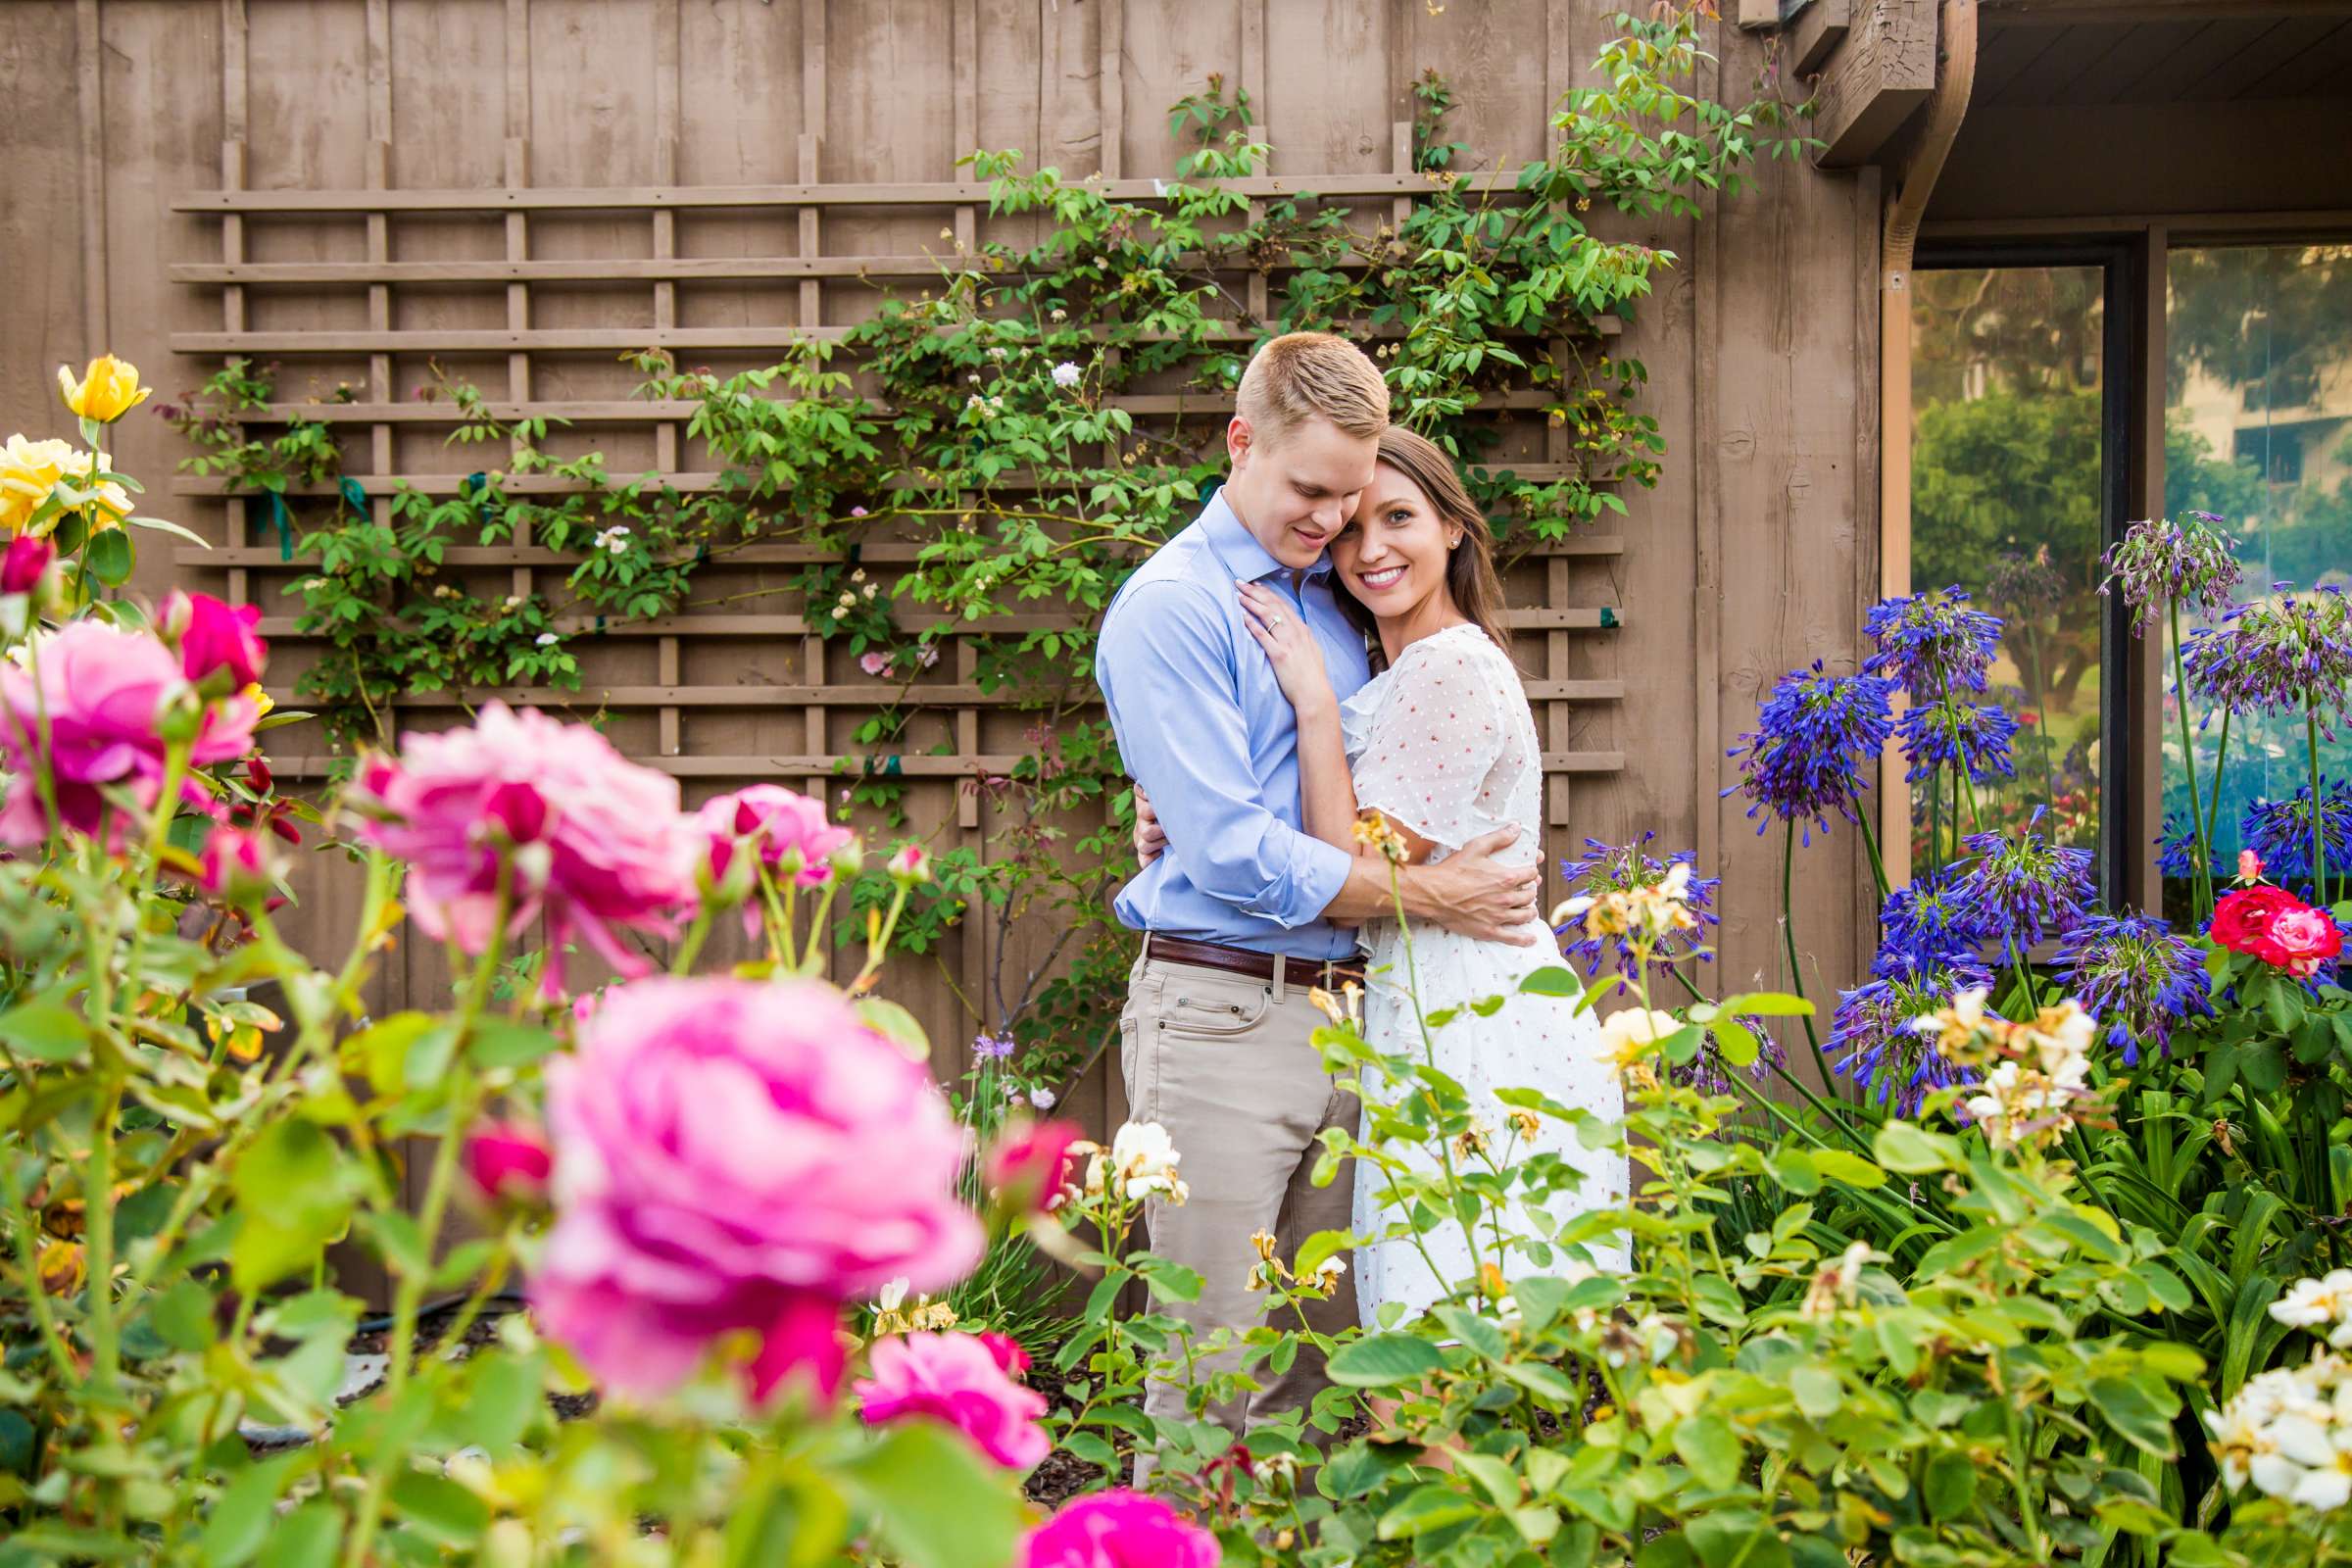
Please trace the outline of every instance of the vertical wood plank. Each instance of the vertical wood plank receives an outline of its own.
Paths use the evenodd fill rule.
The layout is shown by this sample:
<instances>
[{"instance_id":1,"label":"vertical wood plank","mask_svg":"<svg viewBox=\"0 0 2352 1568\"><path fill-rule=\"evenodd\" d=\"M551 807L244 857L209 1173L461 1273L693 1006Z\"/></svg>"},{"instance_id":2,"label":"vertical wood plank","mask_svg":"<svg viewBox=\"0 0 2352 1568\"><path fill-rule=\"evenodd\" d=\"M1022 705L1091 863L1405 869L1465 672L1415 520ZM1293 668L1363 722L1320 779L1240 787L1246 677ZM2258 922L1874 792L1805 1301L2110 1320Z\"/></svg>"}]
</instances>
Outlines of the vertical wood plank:
<instances>
[{"instance_id":1,"label":"vertical wood plank","mask_svg":"<svg viewBox=\"0 0 2352 1568\"><path fill-rule=\"evenodd\" d=\"M677 183L682 96L679 0L659 0L656 11L656 179L664 186ZM682 722L678 706L664 703L657 709L657 747L661 756L680 755ZM652 256L662 261L676 256L676 213L662 208L652 213ZM656 466L665 473L679 467L680 431L675 420L662 420L655 426ZM681 679L679 638L666 634L657 640L657 680L662 687L675 688ZM654 318L657 328L665 330L677 324L676 283L664 278L654 283Z\"/></svg>"},{"instance_id":2,"label":"vertical wood plank","mask_svg":"<svg viewBox=\"0 0 2352 1568\"><path fill-rule=\"evenodd\" d=\"M2163 826L2163 764L2161 744L2153 739L2164 733L2165 662L2162 637L2132 639L2127 646L2126 734L2139 739L2130 749L2123 789L2108 789L2108 799L2126 804L2126 842L2133 846L2126 864L2119 868L2124 896L2148 912L2162 914L2162 880L2157 868L2155 841ZM2109 318L2106 331L2137 330L2143 361L2134 379L2139 406L2132 411L2135 435L2129 516L2138 518L2164 515L2168 481L2166 458L2166 388L2170 359L2168 310L2170 227L2159 222L2149 225L2139 252L2142 271L2137 322ZM2109 612L2121 636L2122 616Z\"/></svg>"},{"instance_id":3,"label":"vertical wood plank","mask_svg":"<svg viewBox=\"0 0 2352 1568\"><path fill-rule=\"evenodd\" d=\"M1099 95L1102 129L1100 171L1108 179L1122 178L1125 0L1098 0L1100 35Z\"/></svg>"},{"instance_id":4,"label":"vertical wood plank","mask_svg":"<svg viewBox=\"0 0 2352 1568\"><path fill-rule=\"evenodd\" d=\"M75 0L75 92L79 133L80 240L83 260L83 348L74 358L80 362L110 351L111 325L109 318L107 163L105 136L104 62L99 0Z\"/></svg>"}]
</instances>

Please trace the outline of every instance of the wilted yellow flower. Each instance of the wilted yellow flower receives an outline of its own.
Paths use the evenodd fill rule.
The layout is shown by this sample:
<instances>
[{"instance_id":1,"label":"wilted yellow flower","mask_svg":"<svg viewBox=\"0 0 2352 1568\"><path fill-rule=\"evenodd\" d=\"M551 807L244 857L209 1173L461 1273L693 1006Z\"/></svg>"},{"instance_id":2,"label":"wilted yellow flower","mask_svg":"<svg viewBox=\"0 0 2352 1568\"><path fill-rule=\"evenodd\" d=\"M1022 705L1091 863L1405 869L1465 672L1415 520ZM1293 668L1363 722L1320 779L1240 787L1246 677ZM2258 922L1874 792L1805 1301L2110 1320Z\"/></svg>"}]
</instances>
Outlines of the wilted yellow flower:
<instances>
[{"instance_id":1,"label":"wilted yellow flower","mask_svg":"<svg viewBox=\"0 0 2352 1568\"><path fill-rule=\"evenodd\" d=\"M1252 1233L1250 1239L1252 1246L1261 1261L1272 1262L1278 1243L1277 1238L1271 1233L1262 1228Z\"/></svg>"},{"instance_id":2,"label":"wilted yellow flower","mask_svg":"<svg viewBox=\"0 0 2352 1568\"><path fill-rule=\"evenodd\" d=\"M63 513L54 514L35 524L34 515L62 482L70 486L74 495L64 498L70 507L83 504L74 497L91 495L90 475L111 466L108 453L89 454L63 440L32 441L17 432L0 449L0 529L11 535L29 534L47 536ZM115 525L131 511L131 500L120 485L110 480L96 485L97 509L91 519L96 530Z\"/></svg>"},{"instance_id":3,"label":"wilted yellow flower","mask_svg":"<svg viewBox=\"0 0 2352 1568\"><path fill-rule=\"evenodd\" d=\"M43 1245L37 1255L37 1269L41 1286L51 1295L66 1296L80 1291L86 1279L86 1255L82 1245L74 1241L52 1240Z\"/></svg>"},{"instance_id":4,"label":"wilted yellow flower","mask_svg":"<svg viewBox=\"0 0 2352 1568\"><path fill-rule=\"evenodd\" d=\"M1393 863L1403 863L1409 857L1409 850L1401 834L1378 810L1368 810L1360 814L1351 831L1356 843L1371 847Z\"/></svg>"},{"instance_id":5,"label":"wilted yellow flower","mask_svg":"<svg viewBox=\"0 0 2352 1568\"><path fill-rule=\"evenodd\" d=\"M273 700L270 698L258 682L248 684L240 695L255 706L257 717L266 716L274 707Z\"/></svg>"},{"instance_id":6,"label":"wilted yellow flower","mask_svg":"<svg viewBox=\"0 0 2352 1568\"><path fill-rule=\"evenodd\" d=\"M75 382L70 367L60 365L58 377L64 402L76 416L110 423L150 397L151 389L141 386L137 367L106 354L90 361L81 381Z\"/></svg>"},{"instance_id":7,"label":"wilted yellow flower","mask_svg":"<svg viewBox=\"0 0 2352 1568\"><path fill-rule=\"evenodd\" d=\"M1523 1107L1517 1107L1510 1110L1507 1118L1515 1134L1524 1140L1533 1141L1541 1132L1541 1121L1535 1112Z\"/></svg>"}]
</instances>

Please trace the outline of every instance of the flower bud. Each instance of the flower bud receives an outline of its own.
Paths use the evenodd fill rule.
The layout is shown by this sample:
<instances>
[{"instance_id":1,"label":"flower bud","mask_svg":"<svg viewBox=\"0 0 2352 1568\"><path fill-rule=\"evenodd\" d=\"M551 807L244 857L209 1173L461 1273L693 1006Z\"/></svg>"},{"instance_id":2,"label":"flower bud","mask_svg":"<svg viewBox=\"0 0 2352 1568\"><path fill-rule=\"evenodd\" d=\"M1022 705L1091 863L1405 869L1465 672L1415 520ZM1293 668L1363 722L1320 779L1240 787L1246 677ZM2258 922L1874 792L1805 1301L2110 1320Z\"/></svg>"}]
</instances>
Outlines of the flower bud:
<instances>
[{"instance_id":1,"label":"flower bud","mask_svg":"<svg viewBox=\"0 0 2352 1568\"><path fill-rule=\"evenodd\" d=\"M906 886L929 883L932 879L931 856L927 849L918 844L907 843L900 846L890 857L886 864L886 871L894 882Z\"/></svg>"},{"instance_id":2,"label":"flower bud","mask_svg":"<svg viewBox=\"0 0 2352 1568\"><path fill-rule=\"evenodd\" d=\"M55 547L49 538L20 535L11 540L0 563L0 594L30 594L36 591L55 557Z\"/></svg>"},{"instance_id":3,"label":"flower bud","mask_svg":"<svg viewBox=\"0 0 2352 1568\"><path fill-rule=\"evenodd\" d=\"M267 895L273 884L274 858L268 837L250 830L221 824L214 828L201 853L199 884L206 896L232 904L242 904Z\"/></svg>"},{"instance_id":4,"label":"flower bud","mask_svg":"<svg viewBox=\"0 0 2352 1568\"><path fill-rule=\"evenodd\" d=\"M491 1122L468 1137L465 1151L466 1173L480 1192L491 1200L536 1204L544 1201L553 1168L553 1153L538 1130L518 1123Z\"/></svg>"},{"instance_id":5,"label":"flower bud","mask_svg":"<svg viewBox=\"0 0 2352 1568\"><path fill-rule=\"evenodd\" d=\"M232 607L213 596L174 590L164 601L160 618L164 635L177 647L186 678L200 685L219 672L226 671L225 690L238 690L257 682L267 662L268 648L258 631L260 609L252 605Z\"/></svg>"}]
</instances>

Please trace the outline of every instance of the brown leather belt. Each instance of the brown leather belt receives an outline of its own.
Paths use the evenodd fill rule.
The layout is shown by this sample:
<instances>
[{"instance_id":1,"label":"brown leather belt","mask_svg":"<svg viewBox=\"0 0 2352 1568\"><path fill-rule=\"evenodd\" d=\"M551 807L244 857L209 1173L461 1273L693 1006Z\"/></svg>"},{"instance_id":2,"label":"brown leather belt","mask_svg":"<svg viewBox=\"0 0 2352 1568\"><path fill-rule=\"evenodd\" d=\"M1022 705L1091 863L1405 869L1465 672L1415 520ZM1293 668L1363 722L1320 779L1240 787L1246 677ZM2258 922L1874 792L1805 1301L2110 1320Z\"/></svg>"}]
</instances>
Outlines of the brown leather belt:
<instances>
[{"instance_id":1,"label":"brown leather belt","mask_svg":"<svg viewBox=\"0 0 2352 1568\"><path fill-rule=\"evenodd\" d=\"M1147 934L1146 957L1234 973L1269 982L1275 978L1277 960L1284 965L1283 976L1286 986L1335 988L1347 981L1363 982L1362 966L1298 956L1285 956L1221 945Z\"/></svg>"}]
</instances>

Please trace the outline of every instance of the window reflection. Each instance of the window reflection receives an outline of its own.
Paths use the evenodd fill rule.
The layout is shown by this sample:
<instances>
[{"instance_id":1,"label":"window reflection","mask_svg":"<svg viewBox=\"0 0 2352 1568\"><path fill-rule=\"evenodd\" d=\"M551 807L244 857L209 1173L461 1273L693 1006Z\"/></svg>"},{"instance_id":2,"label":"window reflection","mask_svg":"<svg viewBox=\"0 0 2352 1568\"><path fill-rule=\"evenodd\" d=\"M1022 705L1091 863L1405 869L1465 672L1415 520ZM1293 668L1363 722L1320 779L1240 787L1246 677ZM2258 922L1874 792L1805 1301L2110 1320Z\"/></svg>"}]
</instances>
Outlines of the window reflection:
<instances>
[{"instance_id":1,"label":"window reflection","mask_svg":"<svg viewBox=\"0 0 2352 1568\"><path fill-rule=\"evenodd\" d=\"M2168 258L2166 511L2176 516L2195 509L2224 516L2246 569L2241 599L2275 592L2275 585L2352 587L2352 247L2300 245L2175 249ZM2234 718L2215 819L2217 858L2232 871L2248 808L2309 788L2310 763L2301 715ZM2178 728L2168 692L2166 710L2166 814L2175 823L2187 820L2186 787L2180 777ZM2338 789L2352 779L2352 735L2322 743L2321 769ZM2192 692L2200 775L2210 789L2219 720L2208 720ZM2186 906L2186 883L2167 878L2167 906Z\"/></svg>"},{"instance_id":2,"label":"window reflection","mask_svg":"<svg viewBox=\"0 0 2352 1568\"><path fill-rule=\"evenodd\" d=\"M2101 817L2103 603L2098 591L2103 546L2103 270L2093 266L1936 270L1914 274L1911 584L1919 590L1958 585L2005 624L1987 697L2015 718L2014 775L1976 784L1974 802L1985 827L2015 825L2042 810L2042 829L2060 844L2097 849ZM1927 800L1923 786L1913 794L1915 868L1939 820L1948 843L1953 801Z\"/></svg>"}]
</instances>

